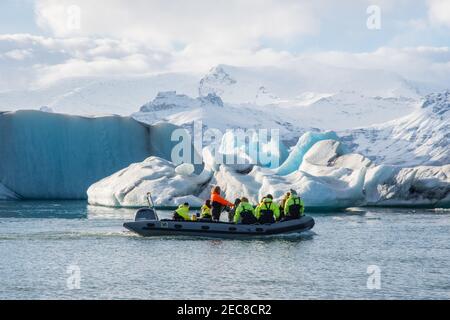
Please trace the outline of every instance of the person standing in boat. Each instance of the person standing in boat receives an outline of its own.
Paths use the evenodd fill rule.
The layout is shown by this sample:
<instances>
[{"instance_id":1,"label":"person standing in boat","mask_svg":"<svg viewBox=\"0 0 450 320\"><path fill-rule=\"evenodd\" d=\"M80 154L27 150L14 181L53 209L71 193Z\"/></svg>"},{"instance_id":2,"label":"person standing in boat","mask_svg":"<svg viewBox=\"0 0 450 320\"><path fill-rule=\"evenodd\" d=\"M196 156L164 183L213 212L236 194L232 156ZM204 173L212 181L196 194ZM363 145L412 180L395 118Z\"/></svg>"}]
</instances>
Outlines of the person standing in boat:
<instances>
[{"instance_id":1,"label":"person standing in boat","mask_svg":"<svg viewBox=\"0 0 450 320\"><path fill-rule=\"evenodd\" d=\"M255 214L257 218L259 223L263 224L267 224L267 223L271 224L277 222L275 221L279 220L280 214L279 206L274 202L273 201L273 196L269 194L263 200L258 206L255 211Z\"/></svg>"},{"instance_id":2,"label":"person standing in boat","mask_svg":"<svg viewBox=\"0 0 450 320\"><path fill-rule=\"evenodd\" d=\"M191 221L191 216L190 218L189 212L190 208L189 203L185 203L181 205L174 211L173 216L173 220L180 221Z\"/></svg>"},{"instance_id":3,"label":"person standing in boat","mask_svg":"<svg viewBox=\"0 0 450 320\"><path fill-rule=\"evenodd\" d=\"M304 215L304 203L302 199L298 196L296 191L291 189L290 192L290 196L286 202L284 209L285 215L284 221L285 220L289 220L298 219Z\"/></svg>"},{"instance_id":4,"label":"person standing in boat","mask_svg":"<svg viewBox=\"0 0 450 320\"><path fill-rule=\"evenodd\" d=\"M240 203L235 210L234 221L234 223L239 224L237 223L246 224L255 224L257 221L254 210L253 205L250 204L248 199L246 197L242 197L242 198Z\"/></svg>"},{"instance_id":5,"label":"person standing in boat","mask_svg":"<svg viewBox=\"0 0 450 320\"><path fill-rule=\"evenodd\" d=\"M214 221L219 221L221 213L225 207L234 207L233 203L230 202L220 196L221 190L219 186L215 186L212 190L211 195L212 215Z\"/></svg>"}]
</instances>

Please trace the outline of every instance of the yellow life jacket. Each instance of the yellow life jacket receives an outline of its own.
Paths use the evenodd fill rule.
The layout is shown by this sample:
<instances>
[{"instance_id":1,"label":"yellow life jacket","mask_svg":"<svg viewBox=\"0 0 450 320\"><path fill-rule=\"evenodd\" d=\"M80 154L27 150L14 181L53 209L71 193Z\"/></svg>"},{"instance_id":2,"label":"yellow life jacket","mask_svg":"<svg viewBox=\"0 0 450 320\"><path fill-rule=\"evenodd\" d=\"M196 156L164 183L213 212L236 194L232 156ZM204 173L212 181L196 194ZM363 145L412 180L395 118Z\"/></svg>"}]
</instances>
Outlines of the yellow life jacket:
<instances>
[{"instance_id":1,"label":"yellow life jacket","mask_svg":"<svg viewBox=\"0 0 450 320\"><path fill-rule=\"evenodd\" d=\"M212 217L211 212L211 208L209 208L205 203L201 208L201 217L204 218L210 218Z\"/></svg>"}]
</instances>

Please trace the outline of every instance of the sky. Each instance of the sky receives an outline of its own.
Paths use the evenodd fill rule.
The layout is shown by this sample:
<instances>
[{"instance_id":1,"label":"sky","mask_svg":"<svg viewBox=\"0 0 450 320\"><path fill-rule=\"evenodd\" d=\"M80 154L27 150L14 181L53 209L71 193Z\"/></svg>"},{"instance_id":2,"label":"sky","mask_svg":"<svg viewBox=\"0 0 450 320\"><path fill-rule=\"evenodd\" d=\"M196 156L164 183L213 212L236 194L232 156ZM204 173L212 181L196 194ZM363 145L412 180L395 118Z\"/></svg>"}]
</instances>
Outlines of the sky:
<instances>
[{"instance_id":1,"label":"sky","mask_svg":"<svg viewBox=\"0 0 450 320\"><path fill-rule=\"evenodd\" d=\"M158 0L1 0L0 5L0 91L47 86L68 78L142 75L163 72L190 72L203 73L218 64L227 64L241 66L256 66L297 64L309 60L344 67L385 69L417 81L450 82L450 0L344 0L340 1L322 0L311 1L291 0L174 0L170 1Z\"/></svg>"}]
</instances>

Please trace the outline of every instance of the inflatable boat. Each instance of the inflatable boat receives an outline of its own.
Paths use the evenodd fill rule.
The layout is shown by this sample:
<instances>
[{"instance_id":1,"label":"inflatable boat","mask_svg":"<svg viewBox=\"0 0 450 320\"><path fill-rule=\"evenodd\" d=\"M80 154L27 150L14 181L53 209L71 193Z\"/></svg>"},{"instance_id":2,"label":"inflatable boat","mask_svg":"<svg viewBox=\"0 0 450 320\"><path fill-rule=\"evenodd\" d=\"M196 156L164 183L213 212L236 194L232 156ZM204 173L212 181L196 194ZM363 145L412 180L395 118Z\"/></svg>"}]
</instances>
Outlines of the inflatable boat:
<instances>
[{"instance_id":1,"label":"inflatable boat","mask_svg":"<svg viewBox=\"0 0 450 320\"><path fill-rule=\"evenodd\" d=\"M143 237L162 236L193 236L197 237L230 238L234 239L239 238L244 238L261 237L280 234L299 233L312 229L315 223L313 218L308 216L304 216L298 219L279 222L271 224L258 224L248 225L220 222L214 222L206 220L190 221L178 221L166 219L159 219L154 207L138 209L135 217L135 221L123 223L125 228Z\"/></svg>"}]
</instances>

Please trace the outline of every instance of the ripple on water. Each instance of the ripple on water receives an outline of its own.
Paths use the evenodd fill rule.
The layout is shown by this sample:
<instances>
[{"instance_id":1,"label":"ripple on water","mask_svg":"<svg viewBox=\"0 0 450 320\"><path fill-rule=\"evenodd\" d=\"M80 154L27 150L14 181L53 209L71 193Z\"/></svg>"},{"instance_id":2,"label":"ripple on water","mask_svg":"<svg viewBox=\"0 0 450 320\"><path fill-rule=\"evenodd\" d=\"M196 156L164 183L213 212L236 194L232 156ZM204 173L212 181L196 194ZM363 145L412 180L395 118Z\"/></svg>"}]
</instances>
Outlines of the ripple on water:
<instances>
[{"instance_id":1,"label":"ripple on water","mask_svg":"<svg viewBox=\"0 0 450 320\"><path fill-rule=\"evenodd\" d=\"M343 298L372 299L400 298L405 299L436 298L449 299L448 262L450 258L448 229L450 225L449 210L370 209L366 208L341 212L314 213L316 224L313 230L307 233L272 236L263 239L227 240L187 237L142 238L124 229L121 223L132 218L134 211L91 207L82 202L53 202L6 204L0 202L0 243L2 254L0 261L0 274L7 275L0 278L0 298L126 299L161 299L182 298L200 299L229 298L268 299L275 298L290 299L339 299ZM380 267L382 288L378 290L367 290L367 268L370 264ZM71 265L79 266L81 273L81 290L67 290L67 268Z\"/></svg>"}]
</instances>

